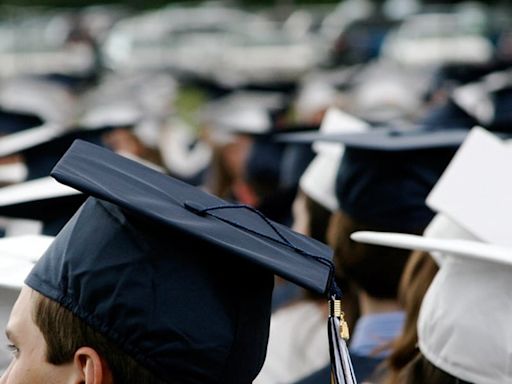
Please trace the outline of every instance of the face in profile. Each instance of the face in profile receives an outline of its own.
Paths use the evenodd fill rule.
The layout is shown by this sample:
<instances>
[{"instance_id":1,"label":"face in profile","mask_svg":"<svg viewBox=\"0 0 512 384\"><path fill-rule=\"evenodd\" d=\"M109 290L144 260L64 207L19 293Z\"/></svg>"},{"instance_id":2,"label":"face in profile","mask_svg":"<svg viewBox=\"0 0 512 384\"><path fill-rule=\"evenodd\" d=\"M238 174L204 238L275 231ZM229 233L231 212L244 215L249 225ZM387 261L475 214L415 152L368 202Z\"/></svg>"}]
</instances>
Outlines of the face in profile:
<instances>
[{"instance_id":1,"label":"face in profile","mask_svg":"<svg viewBox=\"0 0 512 384\"><path fill-rule=\"evenodd\" d=\"M32 314L33 310L35 292L28 287L24 287L21 292L13 308L6 330L6 335L9 343L8 348L12 354L12 359L10 365L0 379L0 384L47 384L74 383L72 375L76 375L73 362L57 366L51 364L46 361L46 344L43 335L34 322Z\"/></svg>"}]
</instances>

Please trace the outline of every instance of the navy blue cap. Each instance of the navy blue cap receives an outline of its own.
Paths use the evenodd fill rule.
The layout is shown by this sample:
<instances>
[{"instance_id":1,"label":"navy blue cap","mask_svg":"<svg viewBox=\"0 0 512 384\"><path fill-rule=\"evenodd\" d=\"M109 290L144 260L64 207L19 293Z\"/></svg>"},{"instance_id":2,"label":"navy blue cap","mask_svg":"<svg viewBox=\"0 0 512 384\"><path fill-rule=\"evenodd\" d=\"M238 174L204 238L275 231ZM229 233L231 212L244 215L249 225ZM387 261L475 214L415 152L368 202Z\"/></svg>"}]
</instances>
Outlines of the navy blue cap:
<instances>
[{"instance_id":1,"label":"navy blue cap","mask_svg":"<svg viewBox=\"0 0 512 384\"><path fill-rule=\"evenodd\" d=\"M424 203L427 196L449 163L456 151L456 147L401 151L379 151L347 147L341 162L336 181L336 194L341 210L360 223L376 229L418 233L422 232L435 214Z\"/></svg>"},{"instance_id":2,"label":"navy blue cap","mask_svg":"<svg viewBox=\"0 0 512 384\"><path fill-rule=\"evenodd\" d=\"M0 135L4 135L22 131L26 129L42 125L44 121L39 117L33 114L18 112L4 110L0 108Z\"/></svg>"},{"instance_id":3,"label":"navy blue cap","mask_svg":"<svg viewBox=\"0 0 512 384\"><path fill-rule=\"evenodd\" d=\"M295 233L283 226L272 222L246 206L234 206L201 190L157 172L105 149L82 141L76 141L51 173L57 180L91 196L59 234L54 242L36 265L26 281L29 286L66 307L85 322L108 338L163 380L170 383L250 384L264 362L269 324L273 272L317 293L331 294L334 289L331 251L325 245Z\"/></svg>"},{"instance_id":4,"label":"navy blue cap","mask_svg":"<svg viewBox=\"0 0 512 384\"><path fill-rule=\"evenodd\" d=\"M329 134L321 132L306 132L277 134L274 136L276 141L280 142L297 143L311 143L316 141L335 142L343 144L347 147L391 152L440 148L449 148L458 147L464 140L469 132L469 128L450 127L440 128L424 125L425 126L403 127L375 127L367 132L357 133L337 133Z\"/></svg>"}]
</instances>

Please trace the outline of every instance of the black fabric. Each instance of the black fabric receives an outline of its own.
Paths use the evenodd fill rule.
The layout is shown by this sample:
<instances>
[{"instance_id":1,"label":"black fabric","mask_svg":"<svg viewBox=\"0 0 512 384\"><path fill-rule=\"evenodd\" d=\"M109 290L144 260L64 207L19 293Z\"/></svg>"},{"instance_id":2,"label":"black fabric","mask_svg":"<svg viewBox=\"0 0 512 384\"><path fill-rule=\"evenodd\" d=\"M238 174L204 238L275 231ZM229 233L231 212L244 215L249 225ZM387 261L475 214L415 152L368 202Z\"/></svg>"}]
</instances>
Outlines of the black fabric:
<instances>
[{"instance_id":1,"label":"black fabric","mask_svg":"<svg viewBox=\"0 0 512 384\"><path fill-rule=\"evenodd\" d=\"M373 151L347 148L342 159L336 182L336 193L341 209L355 220L360 223L389 231L410 232L421 232L430 221L434 214L425 204L426 198L455 153L455 148L392 152Z\"/></svg>"},{"instance_id":2,"label":"black fabric","mask_svg":"<svg viewBox=\"0 0 512 384\"><path fill-rule=\"evenodd\" d=\"M113 204L90 198L61 232L26 280L27 285L63 305L91 326L114 342L162 379L170 383L232 383L251 383L263 364L268 336L271 292L273 284L272 274L201 240L160 226L124 211Z\"/></svg>"},{"instance_id":3,"label":"black fabric","mask_svg":"<svg viewBox=\"0 0 512 384\"><path fill-rule=\"evenodd\" d=\"M114 203L137 214L171 228L204 240L271 270L282 277L318 293L327 293L332 287L333 279L332 260L332 252L326 245L296 233L284 226L276 223L270 224L259 215L246 208L233 208L224 201L199 189L162 174L98 146L78 140L74 144L53 170L52 175L61 182L95 197ZM207 213L199 212L212 206L221 208Z\"/></svg>"},{"instance_id":4,"label":"black fabric","mask_svg":"<svg viewBox=\"0 0 512 384\"><path fill-rule=\"evenodd\" d=\"M443 123L435 123L431 121L424 121L421 125L410 127L388 127L384 126L371 128L371 130L363 133L350 133L328 134L319 132L280 134L275 136L275 140L279 142L298 143L310 143L316 141L323 141L343 144L348 147L355 148L389 152L418 150L436 148L450 148L457 147L463 142L472 126L468 126L461 124L459 120L454 120L453 124Z\"/></svg>"},{"instance_id":5,"label":"black fabric","mask_svg":"<svg viewBox=\"0 0 512 384\"><path fill-rule=\"evenodd\" d=\"M361 383L372 378L372 376L383 360L379 358L368 357L351 354L351 359L354 370L354 372L359 383ZM325 367L302 379L296 382L295 384L326 384L330 383L330 378L331 370L330 366L325 366Z\"/></svg>"},{"instance_id":6,"label":"black fabric","mask_svg":"<svg viewBox=\"0 0 512 384\"><path fill-rule=\"evenodd\" d=\"M8 111L0 109L0 135L4 135L18 132L30 128L42 125L44 123L42 119L35 115L27 113Z\"/></svg>"}]
</instances>

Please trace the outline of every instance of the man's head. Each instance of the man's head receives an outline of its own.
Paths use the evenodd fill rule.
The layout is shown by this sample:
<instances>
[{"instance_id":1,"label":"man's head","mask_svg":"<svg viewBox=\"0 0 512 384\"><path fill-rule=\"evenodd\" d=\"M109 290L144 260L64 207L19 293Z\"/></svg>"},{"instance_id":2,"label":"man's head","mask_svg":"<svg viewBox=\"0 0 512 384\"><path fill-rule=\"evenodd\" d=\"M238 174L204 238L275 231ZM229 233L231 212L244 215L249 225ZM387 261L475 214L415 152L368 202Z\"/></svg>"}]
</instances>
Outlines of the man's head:
<instances>
[{"instance_id":1,"label":"man's head","mask_svg":"<svg viewBox=\"0 0 512 384\"><path fill-rule=\"evenodd\" d=\"M9 341L9 349L13 355L10 366L0 380L1 384L36 383L48 383L57 384L62 383L109 384L115 383L160 384L164 383L136 362L102 335L91 328L65 308L28 287L24 287L12 311L6 331L6 335Z\"/></svg>"}]
</instances>

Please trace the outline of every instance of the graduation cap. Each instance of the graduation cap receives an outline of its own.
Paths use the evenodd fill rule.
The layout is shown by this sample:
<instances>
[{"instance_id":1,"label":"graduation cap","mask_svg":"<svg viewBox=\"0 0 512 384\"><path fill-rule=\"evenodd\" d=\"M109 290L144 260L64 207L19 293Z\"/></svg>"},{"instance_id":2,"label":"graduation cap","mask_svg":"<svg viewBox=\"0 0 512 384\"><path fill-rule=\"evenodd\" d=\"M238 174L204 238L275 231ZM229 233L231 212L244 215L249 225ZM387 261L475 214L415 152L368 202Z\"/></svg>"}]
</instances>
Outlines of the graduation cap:
<instances>
[{"instance_id":1,"label":"graduation cap","mask_svg":"<svg viewBox=\"0 0 512 384\"><path fill-rule=\"evenodd\" d=\"M511 345L507 343L512 315L512 309L510 293L512 289L512 243L509 232L512 209L509 196L512 191L512 179L507 177L510 154L510 142L503 141L482 129L474 129L460 149L428 198L427 203L439 213L427 228L423 236L418 236L395 233L362 232L351 235L355 241L401 248L424 250L432 253L440 265L440 269L428 290L421 306L418 324L419 347L422 353L433 365L466 382L498 384L511 381L510 361Z\"/></svg>"},{"instance_id":2,"label":"graduation cap","mask_svg":"<svg viewBox=\"0 0 512 384\"><path fill-rule=\"evenodd\" d=\"M338 172L336 182L336 194L341 209L356 221L376 228L391 230L411 232L421 232L432 218L434 213L425 205L425 199L452 158L457 148L432 139L426 135L425 140L431 147L423 146L414 150L401 145L394 151L389 150L385 151L347 145ZM367 139L361 135L361 145ZM419 142L414 140L414 148ZM370 144L373 138L369 134ZM435 146L440 143L441 147Z\"/></svg>"},{"instance_id":3,"label":"graduation cap","mask_svg":"<svg viewBox=\"0 0 512 384\"><path fill-rule=\"evenodd\" d=\"M165 382L198 383L251 383L263 364L268 334L273 273L326 296L338 297L330 249L323 244L293 232L286 227L270 221L250 207L230 204L189 185L159 173L93 144L77 140L51 173L57 180L91 196L64 228L25 281L27 285L67 308L91 327L104 335ZM340 334L342 319L339 302L333 300L332 315L329 320L336 383L355 383L345 343Z\"/></svg>"},{"instance_id":4,"label":"graduation cap","mask_svg":"<svg viewBox=\"0 0 512 384\"><path fill-rule=\"evenodd\" d=\"M12 122L16 122L20 124L19 129L12 129L11 133L24 127L21 123L27 124L39 120L39 123L25 126L32 127L46 123L53 123L66 124L70 123L74 116L76 104L76 99L66 88L37 77L27 77L14 78L3 82L0 87L0 109L11 114Z\"/></svg>"},{"instance_id":5,"label":"graduation cap","mask_svg":"<svg viewBox=\"0 0 512 384\"><path fill-rule=\"evenodd\" d=\"M319 141L313 144L316 153L315 157L303 173L299 183L301 190L318 203L330 210L335 211L339 209L339 205L337 200L335 191L336 177L344 150L343 144ZM320 133L328 135L339 133L360 132L368 129L368 124L345 113L335 108L332 108L327 111L320 128Z\"/></svg>"},{"instance_id":6,"label":"graduation cap","mask_svg":"<svg viewBox=\"0 0 512 384\"><path fill-rule=\"evenodd\" d=\"M43 120L35 114L18 112L10 111L4 109L0 109L0 133L4 135L25 130L26 129L42 125L43 124Z\"/></svg>"},{"instance_id":7,"label":"graduation cap","mask_svg":"<svg viewBox=\"0 0 512 384\"><path fill-rule=\"evenodd\" d=\"M424 203L425 198L451 159L460 143L464 140L468 133L467 129L441 129L401 127L374 128L361 133L314 134L310 133L282 135L277 140L332 142L344 144L345 148L337 173L335 192L340 209L359 222L376 227L417 232L423 229L433 216L432 211Z\"/></svg>"},{"instance_id":8,"label":"graduation cap","mask_svg":"<svg viewBox=\"0 0 512 384\"><path fill-rule=\"evenodd\" d=\"M56 235L64 225L85 200L86 196L74 189L59 183L49 177L23 182L22 183L0 188L0 216L11 219L26 219L38 221L42 223L42 234L49 235Z\"/></svg>"}]
</instances>

